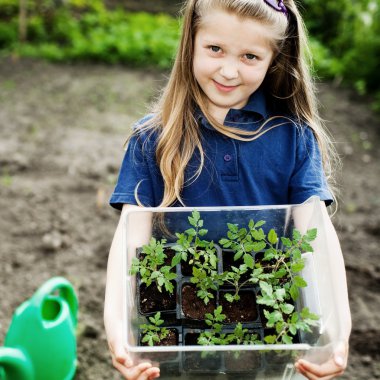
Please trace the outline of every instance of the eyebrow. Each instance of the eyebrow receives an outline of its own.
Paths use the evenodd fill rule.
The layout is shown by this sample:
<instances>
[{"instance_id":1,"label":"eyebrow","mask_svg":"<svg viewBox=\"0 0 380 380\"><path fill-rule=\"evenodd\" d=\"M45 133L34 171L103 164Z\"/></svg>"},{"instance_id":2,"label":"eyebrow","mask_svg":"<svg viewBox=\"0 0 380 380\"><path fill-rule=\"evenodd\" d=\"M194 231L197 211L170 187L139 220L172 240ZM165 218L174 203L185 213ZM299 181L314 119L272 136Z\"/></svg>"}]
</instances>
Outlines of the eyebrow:
<instances>
[{"instance_id":1,"label":"eyebrow","mask_svg":"<svg viewBox=\"0 0 380 380\"><path fill-rule=\"evenodd\" d=\"M263 55L267 53L267 49L263 50L265 49L258 47L253 47L249 48L240 49L246 53L256 53L260 55ZM222 43L218 43L218 42L219 41L215 40L202 39L202 43L213 46L218 46L224 49L226 45Z\"/></svg>"}]
</instances>

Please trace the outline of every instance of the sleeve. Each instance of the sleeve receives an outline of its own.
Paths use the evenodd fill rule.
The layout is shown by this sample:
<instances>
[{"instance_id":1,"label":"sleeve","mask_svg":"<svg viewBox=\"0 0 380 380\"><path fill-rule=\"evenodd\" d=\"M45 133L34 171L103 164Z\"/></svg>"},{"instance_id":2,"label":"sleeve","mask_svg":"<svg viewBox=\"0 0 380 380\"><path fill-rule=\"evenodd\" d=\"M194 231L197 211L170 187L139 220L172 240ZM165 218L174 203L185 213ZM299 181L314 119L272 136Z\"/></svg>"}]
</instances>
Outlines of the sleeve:
<instances>
[{"instance_id":1,"label":"sleeve","mask_svg":"<svg viewBox=\"0 0 380 380\"><path fill-rule=\"evenodd\" d=\"M158 174L158 170L155 163L155 151L153 142L148 138L144 139L140 134L134 134L129 141L119 173L118 179L113 193L109 202L112 207L120 210L124 204L141 204L147 207L156 207L160 202L160 192L162 188L162 183Z\"/></svg>"},{"instance_id":2,"label":"sleeve","mask_svg":"<svg viewBox=\"0 0 380 380\"><path fill-rule=\"evenodd\" d=\"M290 181L289 192L289 197L292 204L302 203L312 196L318 196L321 200L325 201L326 205L330 205L333 201L333 197L329 189L323 167L320 150L316 139L310 127L302 127L298 129L297 136L295 167Z\"/></svg>"}]
</instances>

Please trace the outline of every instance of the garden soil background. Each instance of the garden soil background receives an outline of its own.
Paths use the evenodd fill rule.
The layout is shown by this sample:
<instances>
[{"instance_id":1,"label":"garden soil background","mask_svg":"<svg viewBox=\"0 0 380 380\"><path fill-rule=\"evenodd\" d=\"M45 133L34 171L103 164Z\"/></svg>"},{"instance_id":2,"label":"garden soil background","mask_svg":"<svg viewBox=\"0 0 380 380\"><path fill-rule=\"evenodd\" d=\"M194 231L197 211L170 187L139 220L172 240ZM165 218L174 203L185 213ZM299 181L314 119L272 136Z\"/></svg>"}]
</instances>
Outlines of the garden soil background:
<instances>
[{"instance_id":1,"label":"garden soil background","mask_svg":"<svg viewBox=\"0 0 380 380\"><path fill-rule=\"evenodd\" d=\"M54 276L64 276L73 283L80 301L78 336L78 368L76 378L82 380L121 379L112 367L108 352L102 318L107 256L119 214L108 206L108 199L114 185L123 155L123 144L130 131L131 124L146 112L146 107L166 80L165 73L107 66L82 64L74 65L51 64L40 61L1 58L0 64L0 346L3 341L15 308L32 294L45 281ZM333 220L340 237L346 264L353 320L349 366L343 379L366 380L380 379L380 265L379 256L380 210L379 187L380 183L379 146L380 139L379 120L371 113L366 100L359 99L346 90L322 83L318 85L323 116L328 122L328 126L336 141L344 165L339 177L340 193L339 209Z\"/></svg>"}]
</instances>

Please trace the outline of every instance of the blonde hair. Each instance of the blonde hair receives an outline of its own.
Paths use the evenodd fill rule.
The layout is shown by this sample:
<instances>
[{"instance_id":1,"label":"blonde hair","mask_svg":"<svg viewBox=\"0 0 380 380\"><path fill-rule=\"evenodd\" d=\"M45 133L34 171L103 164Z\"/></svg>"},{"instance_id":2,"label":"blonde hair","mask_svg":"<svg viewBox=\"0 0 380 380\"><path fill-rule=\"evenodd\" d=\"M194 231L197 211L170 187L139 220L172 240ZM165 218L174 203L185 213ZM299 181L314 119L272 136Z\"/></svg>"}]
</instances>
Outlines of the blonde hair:
<instances>
[{"instance_id":1,"label":"blonde hair","mask_svg":"<svg viewBox=\"0 0 380 380\"><path fill-rule=\"evenodd\" d=\"M198 123L194 116L197 105L212 126L221 133L231 138L248 141L258 138L264 133L281 123L265 129L266 124L278 116L270 118L255 132L242 130L221 124L210 115L207 108L207 98L196 81L193 72L193 60L195 35L202 22L202 17L211 9L219 8L243 18L252 18L274 29L279 37L273 44L275 57L263 83L266 94L279 112L289 116L298 124L308 124L312 129L319 145L327 179L331 182L332 157L335 157L331 141L318 114L314 85L310 73L310 64L306 30L299 12L293 0L284 0L288 16L272 8L262 0L189 0L184 4L182 33L174 65L167 84L153 110L153 117L136 130L136 133L149 130L159 132L156 150L156 158L164 183L164 194L160 206L169 206L178 201L182 203L181 193L184 186L198 177L204 165L204 153L201 142ZM200 166L192 178L185 179L185 169L195 151L199 152ZM137 199L137 187L135 193Z\"/></svg>"}]
</instances>

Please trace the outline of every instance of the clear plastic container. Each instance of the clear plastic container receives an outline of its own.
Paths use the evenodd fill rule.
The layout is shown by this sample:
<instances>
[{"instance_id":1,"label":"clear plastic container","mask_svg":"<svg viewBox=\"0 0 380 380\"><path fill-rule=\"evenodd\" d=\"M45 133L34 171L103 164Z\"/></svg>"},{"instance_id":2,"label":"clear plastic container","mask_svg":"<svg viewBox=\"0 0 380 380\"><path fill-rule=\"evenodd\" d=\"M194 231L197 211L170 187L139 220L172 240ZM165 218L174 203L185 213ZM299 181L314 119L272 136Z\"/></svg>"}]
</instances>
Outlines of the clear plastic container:
<instances>
[{"instance_id":1,"label":"clear plastic container","mask_svg":"<svg viewBox=\"0 0 380 380\"><path fill-rule=\"evenodd\" d=\"M123 268L125 275L124 332L125 346L136 361L148 359L161 367L161 378L196 379L201 375L208 379L223 378L223 374L258 379L303 379L294 369L294 361L301 356L315 363L321 363L327 360L331 355L340 335L340 327L338 323L337 296L331 273L332 257L327 241L320 200L315 196L302 204L296 205L247 207L220 207L196 208L200 213L208 232L205 238L218 242L220 238L225 236L227 231L227 222L237 224L241 227L246 226L252 218L255 222L265 219L264 231L274 228L279 236L288 236L296 227L302 234L312 228L317 228L317 237L312 243L314 252L304 254L305 266L301 274L308 284L307 288L302 288L297 307L307 306L312 312L320 316L318 327L314 329L313 334L300 334L299 343L275 345L264 344L260 345L239 345L211 346L185 345L161 347L139 346L139 325L147 322L147 317L140 313L136 299L136 276L131 276L129 270L138 248L148 243L151 237L158 239L166 238L168 243L176 242L175 232L181 232L189 228L188 218L194 208L141 208L132 209L125 214L124 235L124 245L125 259ZM178 326L181 330L179 334L181 342L185 342L188 330L178 315L173 320L172 324ZM245 371L244 367L246 363L252 364ZM253 323L250 328L258 327ZM189 326L194 330L198 326ZM230 365L230 360L236 361Z\"/></svg>"}]
</instances>

